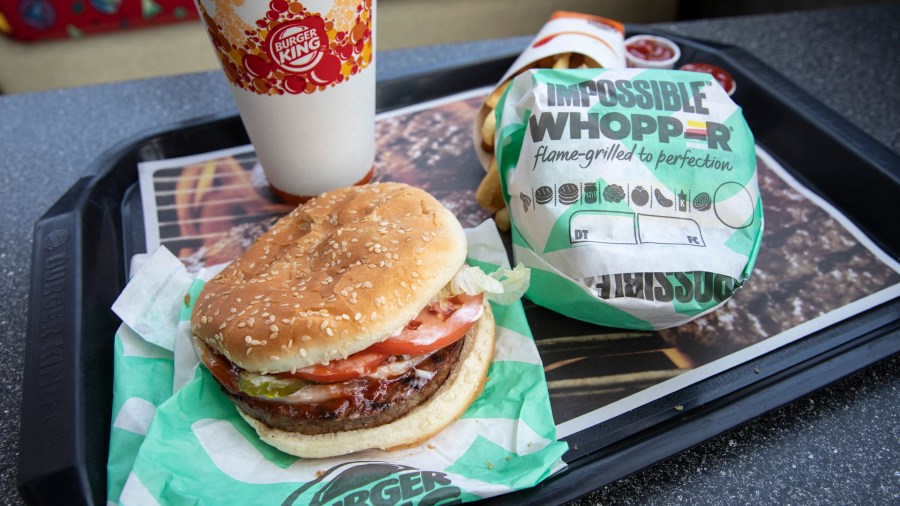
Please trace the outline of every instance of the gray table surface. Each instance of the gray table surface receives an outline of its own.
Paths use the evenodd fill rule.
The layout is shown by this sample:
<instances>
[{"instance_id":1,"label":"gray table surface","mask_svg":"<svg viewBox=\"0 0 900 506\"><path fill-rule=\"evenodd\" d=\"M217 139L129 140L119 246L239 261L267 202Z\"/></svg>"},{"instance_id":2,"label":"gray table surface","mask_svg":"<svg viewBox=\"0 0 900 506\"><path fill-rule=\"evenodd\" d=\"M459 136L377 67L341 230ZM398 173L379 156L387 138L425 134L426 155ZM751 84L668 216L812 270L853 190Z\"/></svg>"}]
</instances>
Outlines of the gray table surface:
<instances>
[{"instance_id":1,"label":"gray table surface","mask_svg":"<svg viewBox=\"0 0 900 506\"><path fill-rule=\"evenodd\" d=\"M900 361L896 356L675 457L596 491L578 503L631 504L788 503L885 504L900 501ZM0 504L21 504L16 488L19 420L33 224L77 179L87 174L93 158L108 148L143 131L188 119L235 110L223 78L216 71L40 93L0 97L0 215L6 220L0 231L0 288L7 298L0 311L0 406ZM742 46L895 152L900 151L900 4L881 6L709 20L656 25L676 34ZM529 42L530 36L378 53L379 79L436 62L506 53Z\"/></svg>"}]
</instances>

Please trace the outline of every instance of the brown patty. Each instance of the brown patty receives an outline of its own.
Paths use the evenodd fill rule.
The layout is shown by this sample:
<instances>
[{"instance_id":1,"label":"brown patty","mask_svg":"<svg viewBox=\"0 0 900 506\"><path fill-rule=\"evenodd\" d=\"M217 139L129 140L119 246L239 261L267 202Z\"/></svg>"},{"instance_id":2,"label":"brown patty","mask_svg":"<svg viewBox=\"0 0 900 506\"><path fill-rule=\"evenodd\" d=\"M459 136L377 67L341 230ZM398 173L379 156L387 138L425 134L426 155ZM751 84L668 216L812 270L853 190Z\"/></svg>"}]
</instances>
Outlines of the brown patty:
<instances>
[{"instance_id":1,"label":"brown patty","mask_svg":"<svg viewBox=\"0 0 900 506\"><path fill-rule=\"evenodd\" d=\"M458 361L464 343L463 339L436 352L415 368L421 371L433 372L434 376L426 382L416 380L415 371L411 370L398 377L387 379L368 379L363 393L350 398L336 399L323 403L296 405L269 401L241 394L233 394L222 388L226 395L246 413L274 428L311 435L354 430L379 426L399 418L429 398L443 384Z\"/></svg>"}]
</instances>

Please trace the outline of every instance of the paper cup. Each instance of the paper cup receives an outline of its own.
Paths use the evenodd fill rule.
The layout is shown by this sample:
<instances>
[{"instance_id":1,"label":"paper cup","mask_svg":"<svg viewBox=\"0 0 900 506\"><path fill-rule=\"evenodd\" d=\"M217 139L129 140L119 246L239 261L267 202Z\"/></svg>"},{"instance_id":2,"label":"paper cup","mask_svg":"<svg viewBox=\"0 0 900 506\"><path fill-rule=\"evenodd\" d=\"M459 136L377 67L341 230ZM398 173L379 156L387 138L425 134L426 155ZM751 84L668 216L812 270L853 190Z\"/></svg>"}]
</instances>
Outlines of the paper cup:
<instances>
[{"instance_id":1,"label":"paper cup","mask_svg":"<svg viewBox=\"0 0 900 506\"><path fill-rule=\"evenodd\" d=\"M249 1L241 5L226 1L196 0L197 6L228 82L238 110L274 193L289 203L297 203L326 191L345 186L365 183L372 177L374 158L375 69L375 6L373 0L355 0L350 2L292 1L285 0Z\"/></svg>"}]
</instances>

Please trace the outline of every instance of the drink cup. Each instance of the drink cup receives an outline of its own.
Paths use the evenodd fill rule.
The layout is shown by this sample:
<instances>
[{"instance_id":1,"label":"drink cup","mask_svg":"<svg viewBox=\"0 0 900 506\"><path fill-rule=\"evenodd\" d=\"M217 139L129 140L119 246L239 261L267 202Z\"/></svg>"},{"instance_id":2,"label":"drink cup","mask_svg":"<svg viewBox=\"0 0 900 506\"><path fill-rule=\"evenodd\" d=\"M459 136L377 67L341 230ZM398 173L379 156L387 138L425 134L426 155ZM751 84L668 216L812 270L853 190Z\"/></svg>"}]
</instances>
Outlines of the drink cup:
<instances>
[{"instance_id":1,"label":"drink cup","mask_svg":"<svg viewBox=\"0 0 900 506\"><path fill-rule=\"evenodd\" d=\"M374 151L375 76L375 0L195 0L227 80L239 113L274 193L287 202L298 203L327 190L367 182L373 175Z\"/></svg>"}]
</instances>

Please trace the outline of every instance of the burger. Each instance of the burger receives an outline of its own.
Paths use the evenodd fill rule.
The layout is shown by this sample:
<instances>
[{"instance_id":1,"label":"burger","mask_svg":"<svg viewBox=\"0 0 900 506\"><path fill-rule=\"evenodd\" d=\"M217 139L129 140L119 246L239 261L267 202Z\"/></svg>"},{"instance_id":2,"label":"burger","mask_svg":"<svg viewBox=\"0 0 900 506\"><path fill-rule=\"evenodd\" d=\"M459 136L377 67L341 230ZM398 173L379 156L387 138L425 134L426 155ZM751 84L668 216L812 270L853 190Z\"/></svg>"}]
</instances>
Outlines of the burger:
<instances>
[{"instance_id":1,"label":"burger","mask_svg":"<svg viewBox=\"0 0 900 506\"><path fill-rule=\"evenodd\" d=\"M238 411L266 443L301 458L336 456L370 448L393 449L421 444L457 419L481 392L494 349L494 324L491 309L470 273L478 268L464 266L467 250L465 234L455 216L425 191L399 183L380 183L340 189L323 194L290 212L205 286L195 302L191 320L191 334L198 356Z\"/></svg>"}]
</instances>

